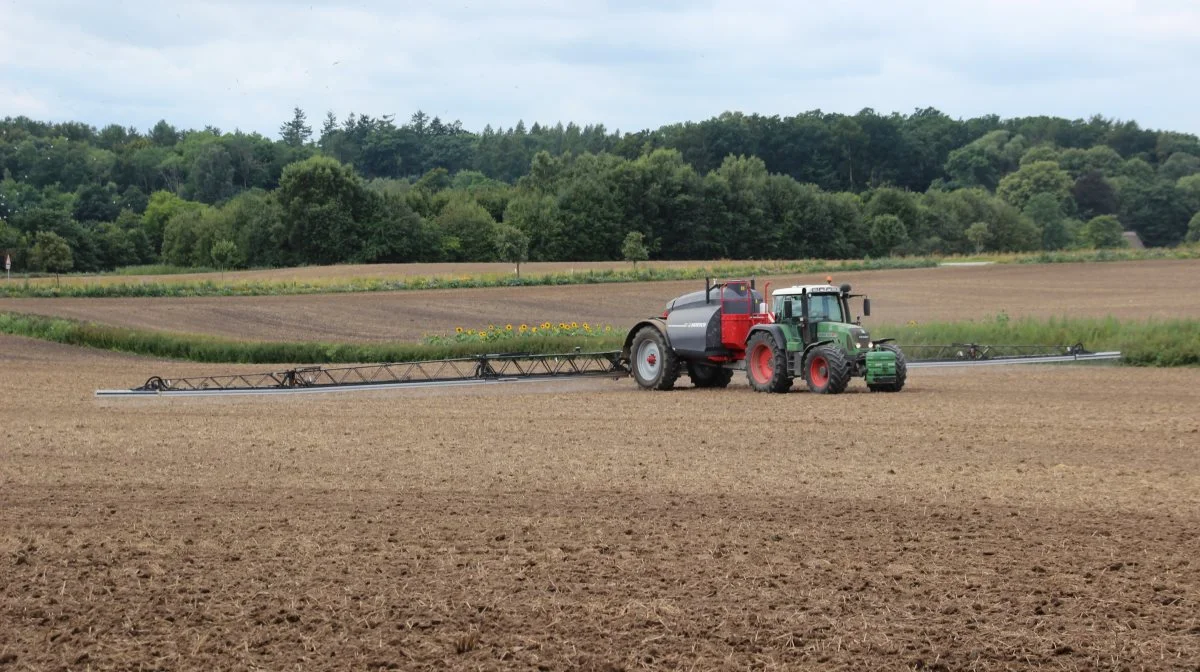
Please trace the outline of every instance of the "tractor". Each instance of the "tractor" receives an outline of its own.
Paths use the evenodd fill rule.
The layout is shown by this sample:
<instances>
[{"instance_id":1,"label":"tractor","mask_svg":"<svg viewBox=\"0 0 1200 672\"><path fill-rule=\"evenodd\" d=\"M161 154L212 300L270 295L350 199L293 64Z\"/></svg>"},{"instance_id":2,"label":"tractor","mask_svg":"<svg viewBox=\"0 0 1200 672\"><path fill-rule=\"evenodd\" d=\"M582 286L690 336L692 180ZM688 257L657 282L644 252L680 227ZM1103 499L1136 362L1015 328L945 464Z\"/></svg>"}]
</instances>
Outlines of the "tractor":
<instances>
[{"instance_id":1,"label":"tractor","mask_svg":"<svg viewBox=\"0 0 1200 672\"><path fill-rule=\"evenodd\" d=\"M772 304L769 308L753 279L716 282L706 278L704 290L686 294L668 302L662 316L641 321L627 333L622 354L640 388L650 390L670 390L685 371L696 387L727 387L736 371L745 369L750 387L759 392L788 392L797 376L803 379L812 393L837 394L845 390L852 377L863 377L870 391L895 392L904 388L907 365L902 351L889 339L872 340L860 320L851 321L850 299L862 296L862 315L870 316L870 298L852 293L849 283L835 288L830 277L824 285L796 285L771 292Z\"/></svg>"}]
</instances>

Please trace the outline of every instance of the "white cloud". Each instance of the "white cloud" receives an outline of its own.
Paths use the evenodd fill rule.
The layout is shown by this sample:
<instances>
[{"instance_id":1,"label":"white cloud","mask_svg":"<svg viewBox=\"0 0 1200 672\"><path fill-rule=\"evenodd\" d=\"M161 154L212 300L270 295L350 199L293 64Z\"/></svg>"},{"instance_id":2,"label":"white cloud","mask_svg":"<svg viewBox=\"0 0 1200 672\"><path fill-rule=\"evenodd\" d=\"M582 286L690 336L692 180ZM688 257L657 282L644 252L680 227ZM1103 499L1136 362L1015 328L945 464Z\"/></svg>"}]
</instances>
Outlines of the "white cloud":
<instances>
[{"instance_id":1,"label":"white cloud","mask_svg":"<svg viewBox=\"0 0 1200 672\"><path fill-rule=\"evenodd\" d=\"M1200 132L1192 64L1200 60L1200 5L1190 0L915 0L911 2L803 3L788 1L713 0L709 3L610 1L606 4L539 1L432 3L365 1L350 7L319 1L294 3L277 0L97 3L63 0L51 2L0 3L0 114L150 127L160 117L184 127L220 126L273 134L297 104L317 123L326 110L406 117L418 108L477 128L490 124L573 121L631 130L708 117L729 109L787 115L814 108L851 113L868 106L885 113L934 105L953 116L1046 114L1082 118L1096 113L1137 120L1146 126Z\"/></svg>"}]
</instances>

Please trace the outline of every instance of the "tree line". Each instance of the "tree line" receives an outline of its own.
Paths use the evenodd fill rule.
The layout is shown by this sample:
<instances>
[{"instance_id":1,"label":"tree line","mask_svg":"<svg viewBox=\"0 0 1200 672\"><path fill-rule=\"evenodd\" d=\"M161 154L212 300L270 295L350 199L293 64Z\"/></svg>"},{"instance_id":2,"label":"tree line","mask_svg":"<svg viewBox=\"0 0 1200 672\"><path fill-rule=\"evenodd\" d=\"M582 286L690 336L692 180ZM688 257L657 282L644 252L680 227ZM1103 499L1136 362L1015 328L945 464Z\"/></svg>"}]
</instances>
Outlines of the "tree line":
<instances>
[{"instance_id":1,"label":"tree line","mask_svg":"<svg viewBox=\"0 0 1200 672\"><path fill-rule=\"evenodd\" d=\"M399 126L390 116L326 116L317 135L299 108L273 138L212 128L182 131L162 120L147 132L112 124L99 130L81 123L50 124L19 117L0 121L0 250L12 254L16 270L94 271L145 263L224 268L353 262L623 259L631 233L655 259L745 259L970 253L1122 245L1122 231L1135 230L1148 245L1167 246L1200 237L1200 142L1195 135L1142 129L1133 121L981 117L957 121L933 109L885 116L868 109L851 116L813 111L790 117L732 114L629 134L597 126L517 126L474 133L419 112Z\"/></svg>"}]
</instances>

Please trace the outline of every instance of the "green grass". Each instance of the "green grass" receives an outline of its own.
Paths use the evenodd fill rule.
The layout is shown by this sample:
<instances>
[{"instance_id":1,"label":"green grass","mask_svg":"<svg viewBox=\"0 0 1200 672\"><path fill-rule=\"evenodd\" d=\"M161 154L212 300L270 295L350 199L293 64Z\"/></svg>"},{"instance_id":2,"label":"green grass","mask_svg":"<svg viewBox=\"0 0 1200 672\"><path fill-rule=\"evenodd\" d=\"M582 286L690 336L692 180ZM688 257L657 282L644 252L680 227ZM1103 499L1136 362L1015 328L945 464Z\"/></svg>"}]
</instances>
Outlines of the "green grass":
<instances>
[{"instance_id":1,"label":"green grass","mask_svg":"<svg viewBox=\"0 0 1200 672\"><path fill-rule=\"evenodd\" d=\"M902 345L944 345L956 343L974 343L994 345L1070 345L1080 342L1091 351L1121 350L1123 363L1141 366L1200 366L1200 320L1190 319L1124 321L1113 318L1087 318L1011 319L1004 313L986 320L946 322L871 327L872 336L894 338Z\"/></svg>"},{"instance_id":2,"label":"green grass","mask_svg":"<svg viewBox=\"0 0 1200 672\"><path fill-rule=\"evenodd\" d=\"M0 312L0 332L55 342L162 358L218 363L309 364L412 361L462 357L500 352L551 353L568 352L578 347L586 351L618 350L623 342L623 330L592 336L531 336L499 343L473 342L414 343L410 342L360 343L278 342L240 341L200 335L132 329L64 319ZM872 326L874 337L891 337L903 345L946 345L956 343L976 343L996 345L1068 345L1081 342L1092 351L1121 350L1124 364L1167 367L1200 365L1200 319L1125 321L1109 318L1008 319L1004 314L987 320L883 326Z\"/></svg>"},{"instance_id":3,"label":"green grass","mask_svg":"<svg viewBox=\"0 0 1200 672\"><path fill-rule=\"evenodd\" d=\"M206 267L186 267L167 264L146 264L120 267L103 275L128 276L151 275L176 275L185 274L218 273L217 269Z\"/></svg>"},{"instance_id":4,"label":"green grass","mask_svg":"<svg viewBox=\"0 0 1200 672\"><path fill-rule=\"evenodd\" d=\"M1095 262L1134 261L1166 259L1180 260L1200 258L1200 245L1182 245L1174 248L1152 248L1139 250L1130 248L1051 251L1014 255L1010 258L1002 257L998 259L998 263L1037 264Z\"/></svg>"}]
</instances>

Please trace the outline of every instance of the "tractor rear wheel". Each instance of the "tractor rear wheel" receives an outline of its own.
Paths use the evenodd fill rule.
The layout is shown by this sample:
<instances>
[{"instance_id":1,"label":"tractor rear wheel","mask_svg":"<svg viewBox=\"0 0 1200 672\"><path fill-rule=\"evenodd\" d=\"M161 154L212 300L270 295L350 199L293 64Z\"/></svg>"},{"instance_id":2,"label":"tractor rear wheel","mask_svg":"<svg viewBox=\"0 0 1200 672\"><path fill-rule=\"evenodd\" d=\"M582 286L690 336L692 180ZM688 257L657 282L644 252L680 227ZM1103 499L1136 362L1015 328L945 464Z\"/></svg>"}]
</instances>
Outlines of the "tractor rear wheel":
<instances>
[{"instance_id":1,"label":"tractor rear wheel","mask_svg":"<svg viewBox=\"0 0 1200 672\"><path fill-rule=\"evenodd\" d=\"M634 378L642 389L671 390L679 374L679 363L676 354L666 341L665 336L656 327L648 326L638 330L631 343L631 367Z\"/></svg>"},{"instance_id":2,"label":"tractor rear wheel","mask_svg":"<svg viewBox=\"0 0 1200 672\"><path fill-rule=\"evenodd\" d=\"M906 380L906 360L904 355L899 347L891 343L879 344L879 350L886 350L894 353L896 360L896 381L893 383L881 383L868 386L871 391L876 392L898 392L904 387Z\"/></svg>"},{"instance_id":3,"label":"tractor rear wheel","mask_svg":"<svg viewBox=\"0 0 1200 672\"><path fill-rule=\"evenodd\" d=\"M815 348L810 352L805 362L805 378L811 392L821 394L838 394L845 391L851 376L851 369L842 348L832 345L823 345Z\"/></svg>"},{"instance_id":4,"label":"tractor rear wheel","mask_svg":"<svg viewBox=\"0 0 1200 672\"><path fill-rule=\"evenodd\" d=\"M722 367L688 361L687 366L688 374L694 386L698 388L725 388L731 382L733 371Z\"/></svg>"},{"instance_id":5,"label":"tractor rear wheel","mask_svg":"<svg viewBox=\"0 0 1200 672\"><path fill-rule=\"evenodd\" d=\"M750 386L757 391L783 393L789 390L793 382L787 371L787 353L775 340L771 334L763 331L754 334L747 343L746 356L747 375Z\"/></svg>"}]
</instances>

